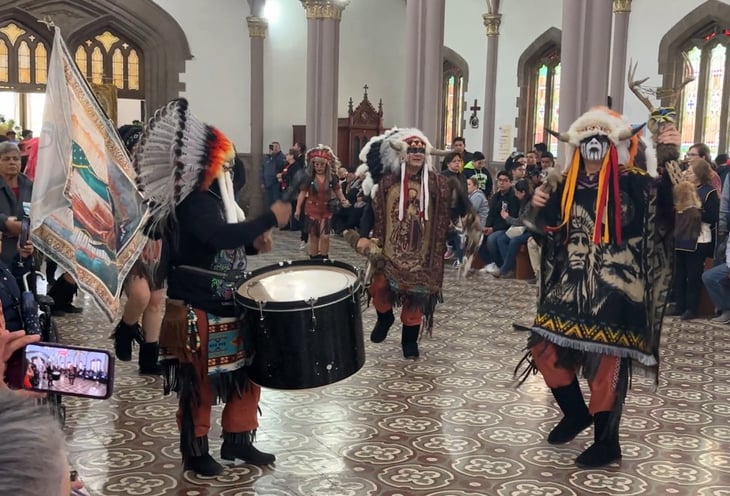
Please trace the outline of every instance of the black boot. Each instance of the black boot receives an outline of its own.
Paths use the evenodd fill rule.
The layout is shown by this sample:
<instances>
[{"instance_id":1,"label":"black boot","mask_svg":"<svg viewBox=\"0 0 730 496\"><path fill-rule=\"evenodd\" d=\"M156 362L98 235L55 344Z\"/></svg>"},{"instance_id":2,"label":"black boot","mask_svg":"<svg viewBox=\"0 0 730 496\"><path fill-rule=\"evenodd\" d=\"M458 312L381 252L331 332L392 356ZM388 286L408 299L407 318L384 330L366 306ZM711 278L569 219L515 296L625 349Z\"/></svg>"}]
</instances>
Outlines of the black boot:
<instances>
[{"instance_id":1,"label":"black boot","mask_svg":"<svg viewBox=\"0 0 730 496\"><path fill-rule=\"evenodd\" d=\"M223 435L224 442L221 448L221 458L232 461L236 459L242 459L246 464L257 465L267 465L273 463L276 459L275 455L259 451L254 445L256 430L237 433L230 433L224 432Z\"/></svg>"},{"instance_id":2,"label":"black boot","mask_svg":"<svg viewBox=\"0 0 730 496\"><path fill-rule=\"evenodd\" d=\"M61 277L52 285L48 291L48 296L52 298L55 301L51 307L52 315L57 316L61 316L67 313L82 313L83 309L77 307L72 304L75 295L77 291L77 285L74 283L68 282L65 278Z\"/></svg>"},{"instance_id":3,"label":"black boot","mask_svg":"<svg viewBox=\"0 0 730 496\"><path fill-rule=\"evenodd\" d=\"M418 345L417 341L420 329L420 325L411 326L403 325L402 332L402 338L401 340L404 358L419 358L419 353Z\"/></svg>"},{"instance_id":4,"label":"black boot","mask_svg":"<svg viewBox=\"0 0 730 496\"><path fill-rule=\"evenodd\" d=\"M583 398L577 378L574 378L573 382L569 385L551 390L558 404L564 415L560 422L555 426L549 434L547 439L549 444L561 444L566 443L572 440L581 432L590 426L592 422L592 418Z\"/></svg>"},{"instance_id":5,"label":"black boot","mask_svg":"<svg viewBox=\"0 0 730 496\"><path fill-rule=\"evenodd\" d=\"M159 342L141 342L138 361L139 365L139 373L143 375L161 375L161 368L158 362L159 354Z\"/></svg>"},{"instance_id":6,"label":"black boot","mask_svg":"<svg viewBox=\"0 0 730 496\"><path fill-rule=\"evenodd\" d=\"M392 309L382 313L377 312L377 321L370 337L371 341L377 343L384 341L390 328L394 322L395 318Z\"/></svg>"},{"instance_id":7,"label":"black boot","mask_svg":"<svg viewBox=\"0 0 730 496\"><path fill-rule=\"evenodd\" d=\"M597 468L605 466L622 459L621 448L619 442L618 430L620 421L618 414L612 418L613 412L597 412L594 417L594 443L576 458L576 465L581 468Z\"/></svg>"},{"instance_id":8,"label":"black boot","mask_svg":"<svg viewBox=\"0 0 730 496\"><path fill-rule=\"evenodd\" d=\"M208 436L203 436L194 438L191 446L180 446L183 453L184 468L193 471L197 474L203 476L215 476L220 474L224 471L224 467L214 459L209 453Z\"/></svg>"},{"instance_id":9,"label":"black boot","mask_svg":"<svg viewBox=\"0 0 730 496\"><path fill-rule=\"evenodd\" d=\"M122 319L113 331L112 337L114 340L115 356L121 361L131 361L132 357L132 344L135 340L139 343L143 343L143 339L140 326L136 323L132 325L125 323Z\"/></svg>"}]
</instances>

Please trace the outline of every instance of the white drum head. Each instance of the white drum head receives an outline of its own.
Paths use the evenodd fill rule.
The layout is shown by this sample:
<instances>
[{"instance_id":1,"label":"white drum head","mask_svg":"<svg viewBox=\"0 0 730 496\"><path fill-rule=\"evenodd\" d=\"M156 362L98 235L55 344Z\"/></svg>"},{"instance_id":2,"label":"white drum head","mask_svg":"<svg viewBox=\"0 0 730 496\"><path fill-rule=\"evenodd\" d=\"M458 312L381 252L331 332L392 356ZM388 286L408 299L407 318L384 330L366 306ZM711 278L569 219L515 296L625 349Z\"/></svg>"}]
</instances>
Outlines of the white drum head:
<instances>
[{"instance_id":1,"label":"white drum head","mask_svg":"<svg viewBox=\"0 0 730 496\"><path fill-rule=\"evenodd\" d=\"M260 274L248 280L239 287L238 292L240 296L258 302L289 302L306 301L313 297L317 299L340 292L355 285L357 281L357 275L349 270L339 267L324 267L317 265L310 266L293 266L283 267L266 273Z\"/></svg>"}]
</instances>

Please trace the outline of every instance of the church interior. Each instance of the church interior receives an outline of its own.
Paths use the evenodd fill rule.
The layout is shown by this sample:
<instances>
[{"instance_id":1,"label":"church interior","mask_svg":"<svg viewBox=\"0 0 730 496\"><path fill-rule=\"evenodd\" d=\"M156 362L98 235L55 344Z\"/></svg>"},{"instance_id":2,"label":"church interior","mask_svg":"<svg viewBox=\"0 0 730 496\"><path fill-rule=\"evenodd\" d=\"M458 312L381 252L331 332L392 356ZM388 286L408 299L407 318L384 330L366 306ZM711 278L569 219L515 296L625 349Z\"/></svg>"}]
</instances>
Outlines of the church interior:
<instances>
[{"instance_id":1,"label":"church interior","mask_svg":"<svg viewBox=\"0 0 730 496\"><path fill-rule=\"evenodd\" d=\"M261 165L274 141L286 152L293 143L330 145L350 173L360 165L359 153L367 141L393 127L418 127L437 148L450 148L459 136L470 152L481 151L494 175L515 152L527 153L543 142L559 167L569 166L566 147L548 130L565 131L577 117L594 106L608 106L636 125L646 122L650 114L629 83L633 66L657 106L671 103L661 89L676 86L689 74L677 110L682 156L697 143L707 144L713 157L728 152L730 140L730 4L723 0L371 0L0 0L0 133L28 130L42 138L48 61L54 41L50 26L59 27L70 53L115 127L147 120L170 99L184 96L198 117L219 127L231 140L246 168L246 183L236 199L249 218L267 210ZM537 287L522 277L501 280L482 273L467 278L449 264L444 275L443 302L436 307L432 336L422 335L418 360L404 360L396 332L380 344L366 339L377 318L374 307L363 305L365 363L358 372L333 384L302 390L262 389L257 446L278 456L270 467L224 462L224 473L202 478L181 466L175 395L164 395L160 377L138 374L136 362L115 362L114 393L108 400L63 397L63 419L69 462L93 495L262 496L533 496L633 495L730 496L730 343L727 325L714 325L707 320L664 317L657 382L635 369L621 420L622 461L599 469L580 469L572 461L593 439L589 430L565 445L548 445L545 439L561 413L541 378L533 374L518 386L515 374L536 309ZM85 311L57 318L62 343L112 350L111 334L114 324L80 291L75 300ZM248 258L251 269L307 257L298 246L300 233L275 230L273 252ZM329 257L360 268L366 262L345 240L332 235ZM212 454L221 448L219 419L209 435Z\"/></svg>"}]
</instances>

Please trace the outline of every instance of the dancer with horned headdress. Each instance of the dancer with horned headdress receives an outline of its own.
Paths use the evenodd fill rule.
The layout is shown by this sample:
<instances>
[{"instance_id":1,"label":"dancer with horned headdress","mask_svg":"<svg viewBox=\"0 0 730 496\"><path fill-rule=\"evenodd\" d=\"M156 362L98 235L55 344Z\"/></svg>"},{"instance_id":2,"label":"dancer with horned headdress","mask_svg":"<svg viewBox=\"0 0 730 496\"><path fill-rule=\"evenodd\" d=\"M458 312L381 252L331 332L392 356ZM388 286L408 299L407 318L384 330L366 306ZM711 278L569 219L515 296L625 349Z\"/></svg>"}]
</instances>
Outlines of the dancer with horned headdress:
<instances>
[{"instance_id":1,"label":"dancer with horned headdress","mask_svg":"<svg viewBox=\"0 0 730 496\"><path fill-rule=\"evenodd\" d=\"M369 291L377 313L377 322L371 334L372 342L383 342L394 321L393 305L401 305L402 336L401 341L404 358L417 358L419 354L417 339L423 322L425 330L432 331L434 307L442 298L442 286L444 266L443 255L448 228L452 217L465 215L470 205L459 184L448 179L433 168L429 155L436 152L422 132L416 129L393 129L385 134L374 138L363 148L359 159L368 163L369 175L363 183L364 193L370 197L361 221L358 249L361 253L376 252L381 256L383 269L373 275Z\"/></svg>"},{"instance_id":2,"label":"dancer with horned headdress","mask_svg":"<svg viewBox=\"0 0 730 496\"><path fill-rule=\"evenodd\" d=\"M673 246L671 236L673 225L672 185L680 180L678 157L679 135L673 122L665 118L668 111L653 113L648 126L662 155L661 167L637 135L642 126L633 127L619 115L605 108L595 108L578 118L565 133L555 136L573 146L572 160L561 183L536 190L527 224L542 233L541 276L537 313L528 342L528 352L524 360L530 363L524 377L537 368L551 390L564 416L547 437L550 444L567 443L590 425L594 425L594 443L576 458L576 465L586 468L604 466L621 459L618 431L632 363L637 362L657 374L661 326L671 280ZM577 378L579 371L587 378L591 391L590 404L586 406Z\"/></svg>"}]
</instances>

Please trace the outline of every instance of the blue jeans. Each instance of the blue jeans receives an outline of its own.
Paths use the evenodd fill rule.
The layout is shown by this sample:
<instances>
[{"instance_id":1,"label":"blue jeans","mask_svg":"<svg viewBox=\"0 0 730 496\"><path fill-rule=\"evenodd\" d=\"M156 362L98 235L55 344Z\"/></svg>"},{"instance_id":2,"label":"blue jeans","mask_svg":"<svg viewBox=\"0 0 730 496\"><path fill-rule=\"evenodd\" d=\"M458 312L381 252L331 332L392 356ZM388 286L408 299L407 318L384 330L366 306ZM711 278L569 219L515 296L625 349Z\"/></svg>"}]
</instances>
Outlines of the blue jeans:
<instances>
[{"instance_id":1,"label":"blue jeans","mask_svg":"<svg viewBox=\"0 0 730 496\"><path fill-rule=\"evenodd\" d=\"M479 257L485 264L494 263L498 266L502 266L502 259L497 244L498 234L505 232L503 231L494 231L494 232L486 236L482 242L482 244L479 249Z\"/></svg>"},{"instance_id":2,"label":"blue jeans","mask_svg":"<svg viewBox=\"0 0 730 496\"><path fill-rule=\"evenodd\" d=\"M726 264L722 263L706 271L702 275L702 280L705 287L717 310L722 311L730 310L730 280L728 277L729 270Z\"/></svg>"},{"instance_id":3,"label":"blue jeans","mask_svg":"<svg viewBox=\"0 0 730 496\"><path fill-rule=\"evenodd\" d=\"M459 262L461 262L464 255L463 251L463 247L461 243L461 236L455 229L447 234L447 241L451 246L454 254Z\"/></svg>"},{"instance_id":4,"label":"blue jeans","mask_svg":"<svg viewBox=\"0 0 730 496\"><path fill-rule=\"evenodd\" d=\"M500 274L505 275L510 272L515 270L516 264L516 257L521 246L526 244L531 234L528 230L518 236L511 238L507 236L506 231L501 231L495 234L498 249L503 262L500 267Z\"/></svg>"},{"instance_id":5,"label":"blue jeans","mask_svg":"<svg viewBox=\"0 0 730 496\"><path fill-rule=\"evenodd\" d=\"M266 199L269 207L275 202L281 198L281 190L278 182L265 188L266 194Z\"/></svg>"}]
</instances>

